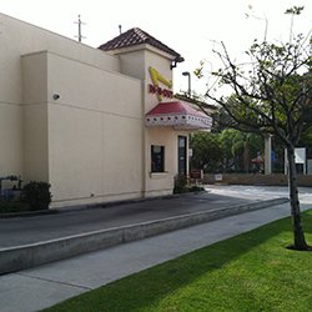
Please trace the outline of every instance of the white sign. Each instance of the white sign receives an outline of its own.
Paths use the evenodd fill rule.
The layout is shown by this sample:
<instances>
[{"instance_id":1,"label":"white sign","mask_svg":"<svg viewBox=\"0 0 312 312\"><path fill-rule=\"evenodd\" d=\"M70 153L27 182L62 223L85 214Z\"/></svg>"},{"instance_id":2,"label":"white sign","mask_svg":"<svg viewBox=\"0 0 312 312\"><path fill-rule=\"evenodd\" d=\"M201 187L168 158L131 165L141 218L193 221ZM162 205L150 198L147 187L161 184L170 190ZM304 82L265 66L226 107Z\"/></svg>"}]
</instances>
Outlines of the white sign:
<instances>
[{"instance_id":1,"label":"white sign","mask_svg":"<svg viewBox=\"0 0 312 312\"><path fill-rule=\"evenodd\" d=\"M295 148L295 163L298 164L305 164L306 160L306 149L304 148Z\"/></svg>"},{"instance_id":2,"label":"white sign","mask_svg":"<svg viewBox=\"0 0 312 312\"><path fill-rule=\"evenodd\" d=\"M221 182L223 178L222 174L215 174L214 178L215 176L215 181L217 182Z\"/></svg>"},{"instance_id":3,"label":"white sign","mask_svg":"<svg viewBox=\"0 0 312 312\"><path fill-rule=\"evenodd\" d=\"M306 174L307 170L306 165L306 148L295 148L295 164L299 164L303 165L303 174ZM287 153L287 149L285 149L285 168L284 170L286 175L288 171L288 164Z\"/></svg>"}]
</instances>

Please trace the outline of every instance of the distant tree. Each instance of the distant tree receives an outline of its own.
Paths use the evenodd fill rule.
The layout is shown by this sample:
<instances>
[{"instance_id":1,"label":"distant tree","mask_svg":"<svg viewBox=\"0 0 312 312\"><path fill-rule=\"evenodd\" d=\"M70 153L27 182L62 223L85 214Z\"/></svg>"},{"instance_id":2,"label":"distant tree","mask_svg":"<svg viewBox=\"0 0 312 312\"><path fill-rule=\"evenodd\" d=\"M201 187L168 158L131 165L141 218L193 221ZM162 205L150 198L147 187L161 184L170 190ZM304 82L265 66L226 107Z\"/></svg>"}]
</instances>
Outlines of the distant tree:
<instances>
[{"instance_id":1,"label":"distant tree","mask_svg":"<svg viewBox=\"0 0 312 312\"><path fill-rule=\"evenodd\" d=\"M304 147L312 147L312 126L305 128L304 131L302 133L299 144Z\"/></svg>"},{"instance_id":2,"label":"distant tree","mask_svg":"<svg viewBox=\"0 0 312 312\"><path fill-rule=\"evenodd\" d=\"M220 166L222 158L222 151L220 143L218 137L218 135L207 132L199 132L191 135L191 141L190 145L193 150L193 155L191 159L191 168L202 169L206 172L212 172L217 170Z\"/></svg>"},{"instance_id":3,"label":"distant tree","mask_svg":"<svg viewBox=\"0 0 312 312\"><path fill-rule=\"evenodd\" d=\"M222 148L223 154L223 167L225 171L233 169L235 170L249 172L252 158L255 158L263 149L263 141L261 136L254 134L250 133L246 133L238 130L229 128L222 131L219 136L219 140Z\"/></svg>"},{"instance_id":4,"label":"distant tree","mask_svg":"<svg viewBox=\"0 0 312 312\"><path fill-rule=\"evenodd\" d=\"M226 121L225 125L242 131L260 134L264 136L272 134L280 139L287 151L290 199L294 241L292 247L298 250L306 250L310 249L306 241L302 225L297 185L297 175L295 161L295 147L298 143L302 132L311 122L311 110L312 88L311 69L312 65L311 48L311 38L306 38L301 35L295 36L291 35L289 42L270 43L266 41L258 43L257 39L246 53L250 59L249 63L239 64L230 57L226 47L222 42L222 51L216 51L224 66L213 74L219 79L220 85L232 88L234 94L230 97L216 97L210 88L206 94L208 98L215 101L223 108L223 112L226 116L221 122ZM285 13L296 15L303 9L294 7Z\"/></svg>"},{"instance_id":5,"label":"distant tree","mask_svg":"<svg viewBox=\"0 0 312 312\"><path fill-rule=\"evenodd\" d=\"M223 167L225 171L232 169L237 169L239 166L237 162L237 154L238 156L240 154L239 149L240 142L242 142L243 141L242 132L234 129L224 129L220 134L220 138L219 138L221 146L223 153Z\"/></svg>"},{"instance_id":6,"label":"distant tree","mask_svg":"<svg viewBox=\"0 0 312 312\"><path fill-rule=\"evenodd\" d=\"M237 130L231 129L226 129L220 133L220 142L223 152L223 161L224 161L223 165L225 169L227 169L234 165L233 164L231 160L233 159L232 146L236 139L237 135Z\"/></svg>"}]
</instances>

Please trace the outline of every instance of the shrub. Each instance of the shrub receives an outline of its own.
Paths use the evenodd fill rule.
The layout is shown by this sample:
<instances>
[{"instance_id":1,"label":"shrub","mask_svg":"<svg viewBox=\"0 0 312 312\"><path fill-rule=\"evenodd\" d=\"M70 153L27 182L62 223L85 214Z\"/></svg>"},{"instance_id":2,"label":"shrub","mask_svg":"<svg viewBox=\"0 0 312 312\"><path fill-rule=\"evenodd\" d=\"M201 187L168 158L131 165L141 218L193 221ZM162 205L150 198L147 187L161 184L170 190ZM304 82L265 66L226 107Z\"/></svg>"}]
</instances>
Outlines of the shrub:
<instances>
[{"instance_id":1,"label":"shrub","mask_svg":"<svg viewBox=\"0 0 312 312\"><path fill-rule=\"evenodd\" d=\"M187 177L183 175L178 175L175 177L174 184L174 192L175 194L188 192L187 181Z\"/></svg>"},{"instance_id":2,"label":"shrub","mask_svg":"<svg viewBox=\"0 0 312 312\"><path fill-rule=\"evenodd\" d=\"M191 192L198 192L205 191L205 188L201 186L195 185L194 185L190 187L189 190Z\"/></svg>"},{"instance_id":3,"label":"shrub","mask_svg":"<svg viewBox=\"0 0 312 312\"><path fill-rule=\"evenodd\" d=\"M205 191L205 188L199 185L190 185L190 182L186 176L182 175L177 175L174 180L174 188L173 193L176 194L191 192L196 192Z\"/></svg>"},{"instance_id":4,"label":"shrub","mask_svg":"<svg viewBox=\"0 0 312 312\"><path fill-rule=\"evenodd\" d=\"M51 196L50 189L51 185L45 182L38 182L32 181L24 186L21 193L21 201L30 205L30 210L36 211L34 210L46 210L48 209L51 202L52 194Z\"/></svg>"},{"instance_id":5,"label":"shrub","mask_svg":"<svg viewBox=\"0 0 312 312\"><path fill-rule=\"evenodd\" d=\"M5 213L22 212L29 211L30 209L28 204L19 201L13 200L9 200L1 199L0 202L0 214Z\"/></svg>"}]
</instances>

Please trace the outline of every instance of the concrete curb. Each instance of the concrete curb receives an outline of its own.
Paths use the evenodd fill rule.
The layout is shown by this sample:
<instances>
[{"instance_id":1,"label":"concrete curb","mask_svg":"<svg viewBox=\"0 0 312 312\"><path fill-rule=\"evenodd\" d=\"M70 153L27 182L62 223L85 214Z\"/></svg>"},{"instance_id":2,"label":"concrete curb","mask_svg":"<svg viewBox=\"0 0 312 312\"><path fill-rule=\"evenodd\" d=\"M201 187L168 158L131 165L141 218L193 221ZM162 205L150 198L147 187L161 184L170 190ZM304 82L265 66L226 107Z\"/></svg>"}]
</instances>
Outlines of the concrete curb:
<instances>
[{"instance_id":1,"label":"concrete curb","mask_svg":"<svg viewBox=\"0 0 312 312\"><path fill-rule=\"evenodd\" d=\"M288 202L289 198L280 198L243 205L238 205L216 210L199 212L173 217L114 228L75 235L67 237L37 243L0 249L0 274L3 274L37 266L51 262L68 258L78 255L110 247L119 244L133 241L160 234L186 227L251 211L266 208L270 206L274 206Z\"/></svg>"}]
</instances>

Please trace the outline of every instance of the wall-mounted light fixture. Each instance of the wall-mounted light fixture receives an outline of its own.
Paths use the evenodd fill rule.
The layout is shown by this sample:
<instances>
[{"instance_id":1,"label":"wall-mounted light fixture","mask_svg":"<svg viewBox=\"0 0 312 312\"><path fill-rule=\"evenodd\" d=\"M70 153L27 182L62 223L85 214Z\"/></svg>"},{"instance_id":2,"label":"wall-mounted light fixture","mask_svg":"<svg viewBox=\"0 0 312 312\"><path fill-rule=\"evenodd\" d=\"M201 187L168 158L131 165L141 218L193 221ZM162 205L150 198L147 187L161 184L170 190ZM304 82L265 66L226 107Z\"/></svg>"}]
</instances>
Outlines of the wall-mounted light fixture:
<instances>
[{"instance_id":1,"label":"wall-mounted light fixture","mask_svg":"<svg viewBox=\"0 0 312 312\"><path fill-rule=\"evenodd\" d=\"M178 56L173 60L171 66L170 64L170 68L171 70L177 66L177 63L180 63L184 61L185 59L181 56L180 55Z\"/></svg>"},{"instance_id":2,"label":"wall-mounted light fixture","mask_svg":"<svg viewBox=\"0 0 312 312\"><path fill-rule=\"evenodd\" d=\"M60 99L60 94L56 93L53 94L53 99L56 100Z\"/></svg>"}]
</instances>

